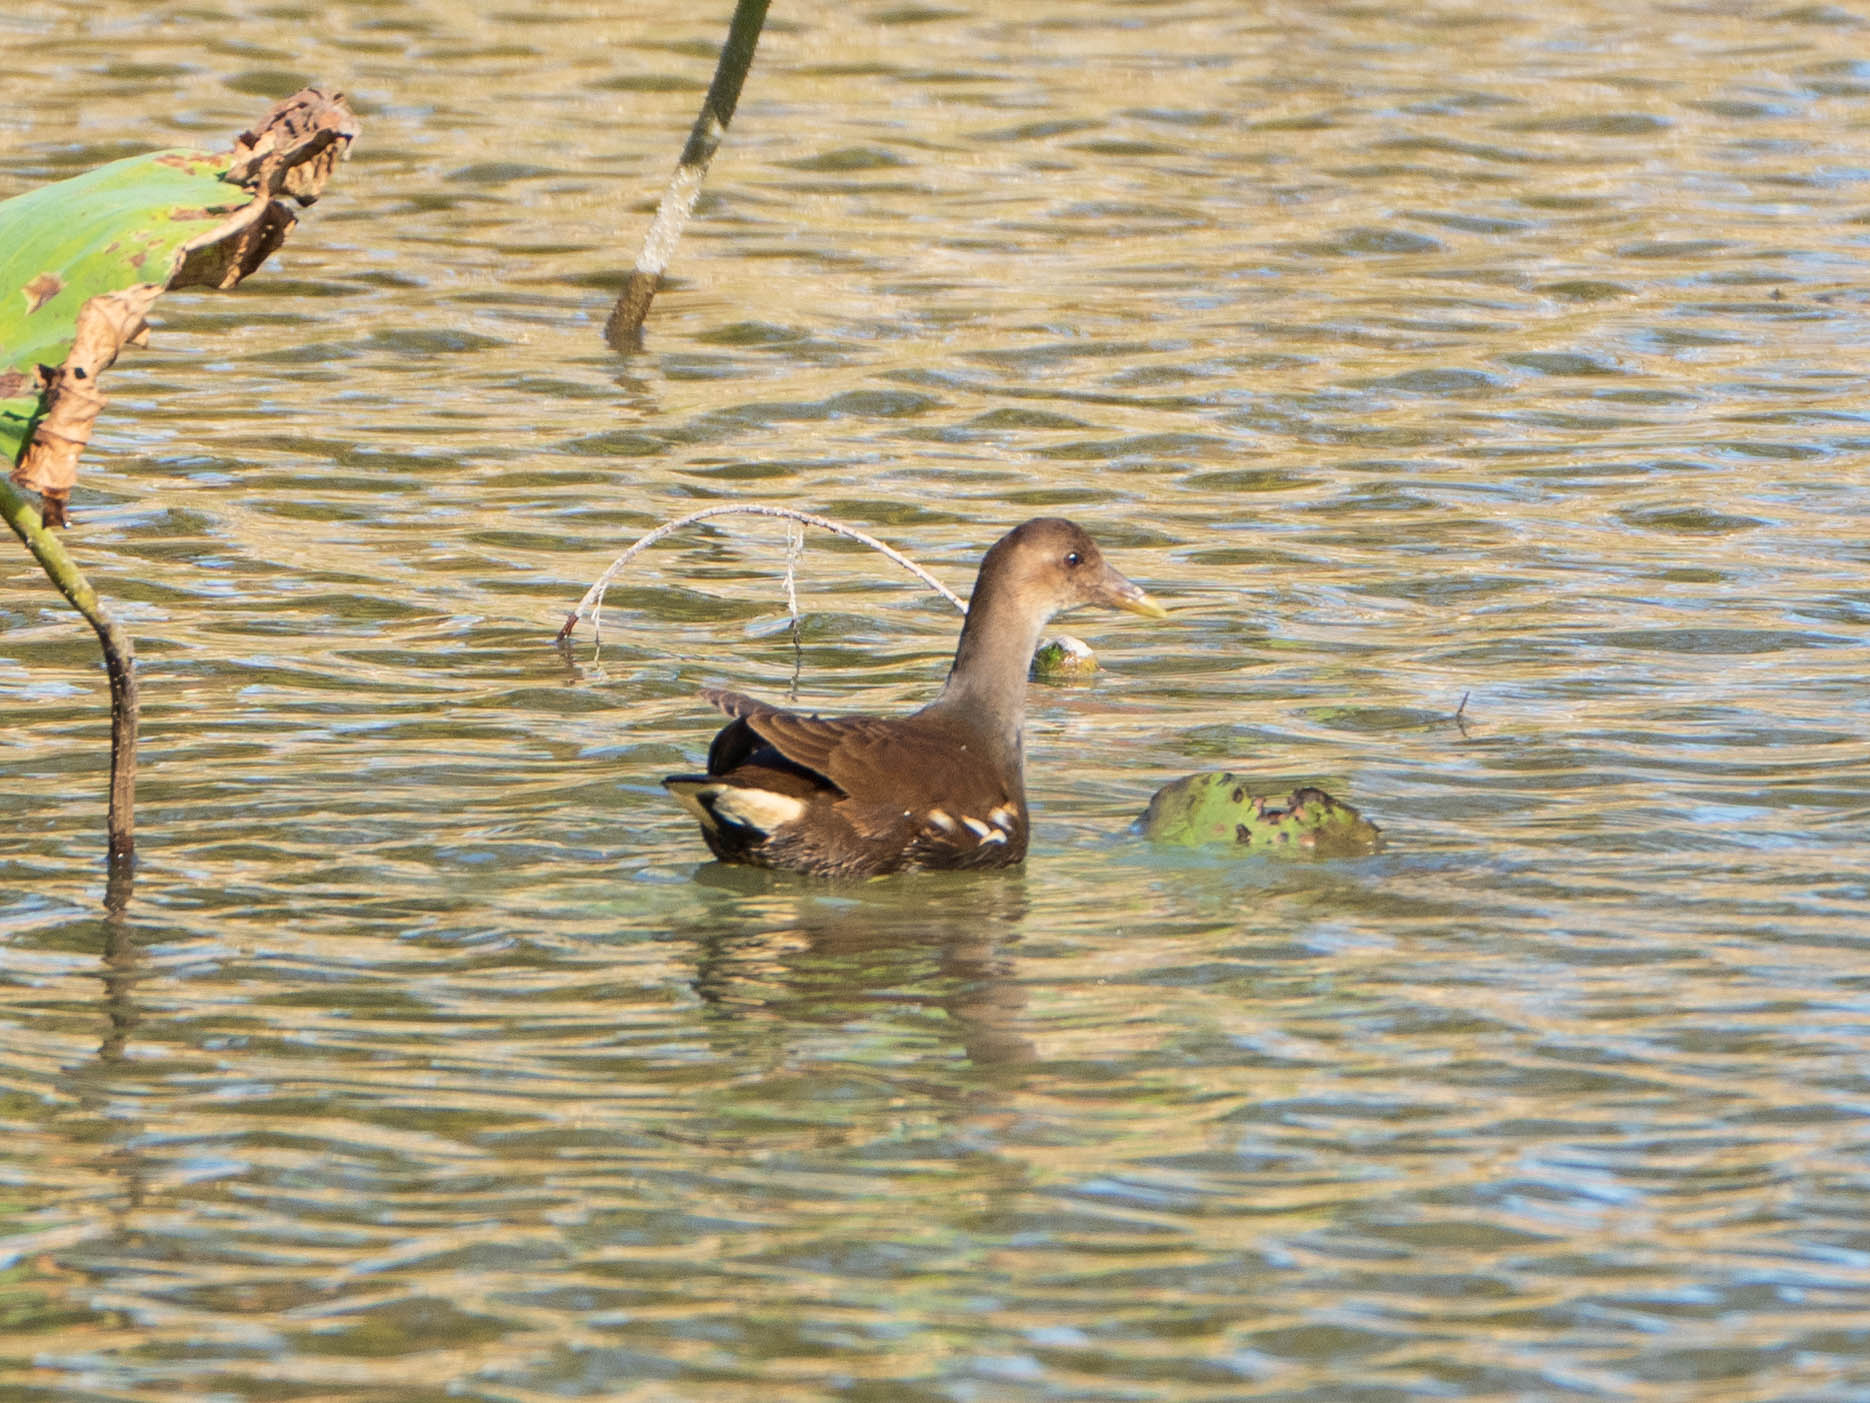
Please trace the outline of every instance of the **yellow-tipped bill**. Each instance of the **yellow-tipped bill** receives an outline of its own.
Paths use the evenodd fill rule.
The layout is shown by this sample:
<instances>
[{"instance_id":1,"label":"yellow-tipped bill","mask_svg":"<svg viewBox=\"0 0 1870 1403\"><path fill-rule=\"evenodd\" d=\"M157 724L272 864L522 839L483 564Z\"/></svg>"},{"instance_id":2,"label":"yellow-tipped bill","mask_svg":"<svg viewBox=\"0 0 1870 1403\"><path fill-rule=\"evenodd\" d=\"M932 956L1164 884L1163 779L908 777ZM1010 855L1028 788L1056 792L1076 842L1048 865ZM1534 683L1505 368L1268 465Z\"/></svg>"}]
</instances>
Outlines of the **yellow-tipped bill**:
<instances>
[{"instance_id":1,"label":"yellow-tipped bill","mask_svg":"<svg viewBox=\"0 0 1870 1403\"><path fill-rule=\"evenodd\" d=\"M1115 570L1108 567L1096 601L1106 606L1153 618L1167 618L1167 611L1142 589Z\"/></svg>"}]
</instances>

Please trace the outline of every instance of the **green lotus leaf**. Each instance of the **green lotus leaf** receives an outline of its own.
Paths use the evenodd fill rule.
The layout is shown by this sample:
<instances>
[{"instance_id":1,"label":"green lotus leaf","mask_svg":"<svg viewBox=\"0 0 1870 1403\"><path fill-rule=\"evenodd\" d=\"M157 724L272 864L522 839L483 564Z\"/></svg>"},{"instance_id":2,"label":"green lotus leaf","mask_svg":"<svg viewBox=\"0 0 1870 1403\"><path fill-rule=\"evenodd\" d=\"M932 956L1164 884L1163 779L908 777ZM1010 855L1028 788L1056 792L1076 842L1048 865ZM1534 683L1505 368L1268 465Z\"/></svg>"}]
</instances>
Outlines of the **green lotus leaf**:
<instances>
[{"instance_id":1,"label":"green lotus leaf","mask_svg":"<svg viewBox=\"0 0 1870 1403\"><path fill-rule=\"evenodd\" d=\"M1190 775L1160 788L1137 823L1138 830L1153 842L1184 846L1223 846L1242 852L1330 857L1364 856L1379 850L1382 844L1381 831L1352 807L1316 787L1304 786L1285 794L1270 794L1242 775L1224 771Z\"/></svg>"}]
</instances>

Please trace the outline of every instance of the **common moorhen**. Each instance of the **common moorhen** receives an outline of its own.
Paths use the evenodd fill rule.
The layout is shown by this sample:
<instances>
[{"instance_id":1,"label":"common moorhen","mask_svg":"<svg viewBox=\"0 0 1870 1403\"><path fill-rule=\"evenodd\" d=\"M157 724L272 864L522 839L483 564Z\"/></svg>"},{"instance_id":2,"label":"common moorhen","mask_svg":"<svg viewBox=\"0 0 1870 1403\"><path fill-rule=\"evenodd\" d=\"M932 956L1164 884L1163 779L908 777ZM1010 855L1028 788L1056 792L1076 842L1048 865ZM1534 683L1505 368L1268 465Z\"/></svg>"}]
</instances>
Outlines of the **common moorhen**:
<instances>
[{"instance_id":1,"label":"common moorhen","mask_svg":"<svg viewBox=\"0 0 1870 1403\"><path fill-rule=\"evenodd\" d=\"M701 694L733 719L713 740L703 776L671 776L662 782L697 819L710 849L719 859L831 877L863 877L905 870L1004 867L1022 862L1030 830L1023 783L1022 735L1028 670L1042 631L1054 613L1082 604L1096 604L1160 618L1166 611L1108 564L1083 528L1063 518L1040 518L1025 522L994 544L982 562L950 674L938 698L902 719L861 715L822 717L781 709L732 691L707 689Z\"/></svg>"}]
</instances>

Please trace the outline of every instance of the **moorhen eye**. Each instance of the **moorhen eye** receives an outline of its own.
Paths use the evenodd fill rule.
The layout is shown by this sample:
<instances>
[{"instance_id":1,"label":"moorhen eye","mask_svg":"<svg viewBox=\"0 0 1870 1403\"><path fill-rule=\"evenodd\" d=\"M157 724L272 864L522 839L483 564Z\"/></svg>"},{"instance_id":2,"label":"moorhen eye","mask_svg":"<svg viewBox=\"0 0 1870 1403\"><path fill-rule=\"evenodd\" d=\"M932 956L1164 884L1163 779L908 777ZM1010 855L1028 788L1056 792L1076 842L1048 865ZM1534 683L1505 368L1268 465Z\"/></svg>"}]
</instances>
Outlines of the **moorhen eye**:
<instances>
[{"instance_id":1,"label":"moorhen eye","mask_svg":"<svg viewBox=\"0 0 1870 1403\"><path fill-rule=\"evenodd\" d=\"M1075 568L1082 563L1082 557L1079 552L1073 551L1067 554L1064 558L1064 563L1069 567Z\"/></svg>"}]
</instances>

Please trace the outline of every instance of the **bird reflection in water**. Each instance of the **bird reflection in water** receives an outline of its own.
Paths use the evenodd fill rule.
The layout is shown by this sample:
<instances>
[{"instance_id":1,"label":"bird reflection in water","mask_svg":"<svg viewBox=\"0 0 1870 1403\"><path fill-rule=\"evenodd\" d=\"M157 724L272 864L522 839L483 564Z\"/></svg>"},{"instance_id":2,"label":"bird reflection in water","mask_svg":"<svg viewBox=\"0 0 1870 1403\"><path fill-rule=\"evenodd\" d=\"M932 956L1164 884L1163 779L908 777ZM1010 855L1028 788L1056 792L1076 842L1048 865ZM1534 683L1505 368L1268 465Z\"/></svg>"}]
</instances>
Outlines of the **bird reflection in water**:
<instances>
[{"instance_id":1,"label":"bird reflection in water","mask_svg":"<svg viewBox=\"0 0 1870 1403\"><path fill-rule=\"evenodd\" d=\"M764 1017L801 1030L886 1018L890 1009L941 1009L970 1062L981 1069L1019 1067L1036 1056L1023 1022L1027 1000L1008 950L1026 914L1025 878L1018 870L987 874L910 874L855 886L837 886L718 863L703 865L697 873L704 915L681 935L696 941L694 991L724 1018Z\"/></svg>"}]
</instances>

